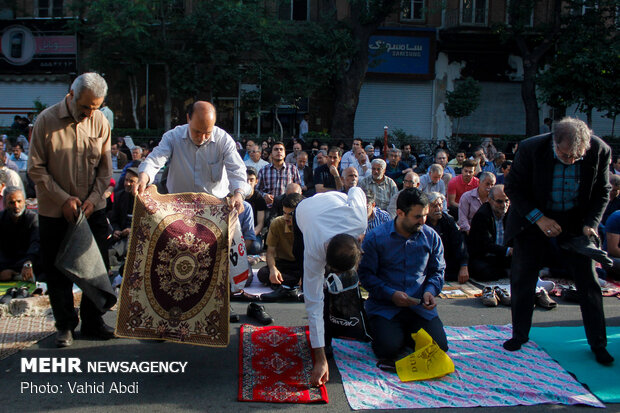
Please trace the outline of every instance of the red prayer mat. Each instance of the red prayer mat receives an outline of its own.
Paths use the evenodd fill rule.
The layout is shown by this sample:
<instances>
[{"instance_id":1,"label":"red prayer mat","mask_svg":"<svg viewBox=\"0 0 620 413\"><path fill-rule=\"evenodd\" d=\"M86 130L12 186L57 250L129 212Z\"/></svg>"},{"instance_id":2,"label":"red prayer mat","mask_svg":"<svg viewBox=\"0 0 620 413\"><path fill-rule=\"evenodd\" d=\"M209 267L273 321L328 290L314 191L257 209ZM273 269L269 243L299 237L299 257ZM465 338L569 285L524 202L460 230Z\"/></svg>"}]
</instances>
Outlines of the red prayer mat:
<instances>
[{"instance_id":1,"label":"red prayer mat","mask_svg":"<svg viewBox=\"0 0 620 413\"><path fill-rule=\"evenodd\" d=\"M325 386L315 387L310 387L310 378L313 365L313 358L309 340L308 327L288 327L278 326L260 327L244 324L241 328L239 358L239 391L238 400L243 401L287 403L328 403L328 396Z\"/></svg>"}]
</instances>

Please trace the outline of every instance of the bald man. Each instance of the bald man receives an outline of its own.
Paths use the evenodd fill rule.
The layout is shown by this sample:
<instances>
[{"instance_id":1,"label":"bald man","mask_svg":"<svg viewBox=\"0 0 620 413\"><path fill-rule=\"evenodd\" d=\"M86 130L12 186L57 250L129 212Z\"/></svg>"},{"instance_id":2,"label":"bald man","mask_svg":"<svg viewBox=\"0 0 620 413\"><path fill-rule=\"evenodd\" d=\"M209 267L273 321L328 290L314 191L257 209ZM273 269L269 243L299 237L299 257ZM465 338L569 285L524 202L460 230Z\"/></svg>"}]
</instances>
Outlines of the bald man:
<instances>
[{"instance_id":1,"label":"bald man","mask_svg":"<svg viewBox=\"0 0 620 413\"><path fill-rule=\"evenodd\" d=\"M210 102L198 101L188 107L187 124L179 126L165 133L159 144L139 167L139 181L134 192L142 193L148 184L152 183L158 171L170 160L167 184L168 193L195 192L204 192L220 198L226 197L229 193L233 194L233 204L240 214L244 210L243 203L245 195L250 193L250 188L247 183L246 166L237 151L235 142L229 134L215 125L216 119L216 110Z\"/></svg>"},{"instance_id":2,"label":"bald man","mask_svg":"<svg viewBox=\"0 0 620 413\"><path fill-rule=\"evenodd\" d=\"M353 187L357 186L359 178L359 174L357 169L353 166L351 166L345 169L344 169L342 174L343 180L343 187L341 192L348 193L349 189Z\"/></svg>"}]
</instances>

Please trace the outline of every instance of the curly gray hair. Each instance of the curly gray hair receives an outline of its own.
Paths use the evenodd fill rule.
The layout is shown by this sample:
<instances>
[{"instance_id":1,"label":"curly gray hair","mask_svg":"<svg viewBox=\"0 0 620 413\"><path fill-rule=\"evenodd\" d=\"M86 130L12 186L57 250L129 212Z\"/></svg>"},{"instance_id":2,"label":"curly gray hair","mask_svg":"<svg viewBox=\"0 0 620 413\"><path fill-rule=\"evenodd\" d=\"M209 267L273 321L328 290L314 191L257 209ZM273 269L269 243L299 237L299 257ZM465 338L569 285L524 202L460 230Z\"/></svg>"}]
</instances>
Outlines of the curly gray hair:
<instances>
[{"instance_id":1,"label":"curly gray hair","mask_svg":"<svg viewBox=\"0 0 620 413\"><path fill-rule=\"evenodd\" d=\"M590 143L592 132L586 123L581 120L569 117L565 117L560 121L555 124L553 134L553 141L556 146L563 142L567 142L570 148L568 154L577 158L583 156L590 147Z\"/></svg>"}]
</instances>

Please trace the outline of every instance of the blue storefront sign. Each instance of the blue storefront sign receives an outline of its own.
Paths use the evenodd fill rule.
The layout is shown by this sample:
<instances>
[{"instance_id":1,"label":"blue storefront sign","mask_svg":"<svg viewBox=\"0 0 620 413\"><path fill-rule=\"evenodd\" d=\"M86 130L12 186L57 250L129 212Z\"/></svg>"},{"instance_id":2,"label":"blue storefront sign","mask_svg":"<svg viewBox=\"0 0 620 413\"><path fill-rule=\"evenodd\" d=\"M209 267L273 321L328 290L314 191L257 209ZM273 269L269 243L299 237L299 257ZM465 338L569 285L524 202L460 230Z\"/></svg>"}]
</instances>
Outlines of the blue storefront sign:
<instances>
[{"instance_id":1,"label":"blue storefront sign","mask_svg":"<svg viewBox=\"0 0 620 413\"><path fill-rule=\"evenodd\" d=\"M389 33L378 33L370 37L368 46L369 50L369 64L367 72L370 74L409 77L429 79L434 77L435 43L434 32L401 32L395 34Z\"/></svg>"}]
</instances>

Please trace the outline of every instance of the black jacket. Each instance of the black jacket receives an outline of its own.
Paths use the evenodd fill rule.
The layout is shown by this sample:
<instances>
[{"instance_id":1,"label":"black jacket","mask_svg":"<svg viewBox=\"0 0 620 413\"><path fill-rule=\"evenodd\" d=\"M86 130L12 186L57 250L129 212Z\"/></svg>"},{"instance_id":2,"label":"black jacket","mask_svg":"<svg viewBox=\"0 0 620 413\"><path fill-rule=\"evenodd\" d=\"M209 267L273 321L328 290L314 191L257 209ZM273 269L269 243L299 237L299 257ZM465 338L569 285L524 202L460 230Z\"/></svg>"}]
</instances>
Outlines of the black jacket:
<instances>
[{"instance_id":1,"label":"black jacket","mask_svg":"<svg viewBox=\"0 0 620 413\"><path fill-rule=\"evenodd\" d=\"M463 234L459 229L454 219L448 214L444 212L441 219L439 219L436 226L432 226L428 220L426 223L438 233L444 246L444 256L446 263L446 274L458 273L460 267L468 264L468 253L465 244Z\"/></svg>"},{"instance_id":2,"label":"black jacket","mask_svg":"<svg viewBox=\"0 0 620 413\"><path fill-rule=\"evenodd\" d=\"M536 208L546 215L547 205L550 199L553 170L555 162L552 143L552 132L527 139L520 143L516 156L509 175L505 179L505 192L511 202L506 229L506 240L512 239L532 224L526 219L526 215ZM608 201L611 187L609 183L609 168L611 152L609 146L596 136L592 136L591 145L580 162L581 177L577 202L577 215L582 218L582 226L586 225L593 228L597 228Z\"/></svg>"},{"instance_id":3,"label":"black jacket","mask_svg":"<svg viewBox=\"0 0 620 413\"><path fill-rule=\"evenodd\" d=\"M304 178L304 183L307 188L306 193L303 194L305 195L312 190L311 194L314 194L314 190L315 186L314 181L314 176L312 168L308 163L304 168L303 170Z\"/></svg>"},{"instance_id":4,"label":"black jacket","mask_svg":"<svg viewBox=\"0 0 620 413\"><path fill-rule=\"evenodd\" d=\"M495 222L495 217L490 206L489 202L485 202L478 210L472 219L468 240L467 242L470 258L483 258L490 255L505 257L508 247L505 245L500 245L496 244L496 236L497 234ZM506 228L507 215L503 217L504 229ZM504 236L504 241L508 240Z\"/></svg>"},{"instance_id":5,"label":"black jacket","mask_svg":"<svg viewBox=\"0 0 620 413\"><path fill-rule=\"evenodd\" d=\"M9 214L8 210L3 210L0 214L0 246L0 260L4 260L12 262L17 262L23 259L27 259L35 263L38 261L40 244L39 237L39 231L38 214L29 210L25 210L23 214L18 218L17 222L13 222Z\"/></svg>"}]
</instances>

